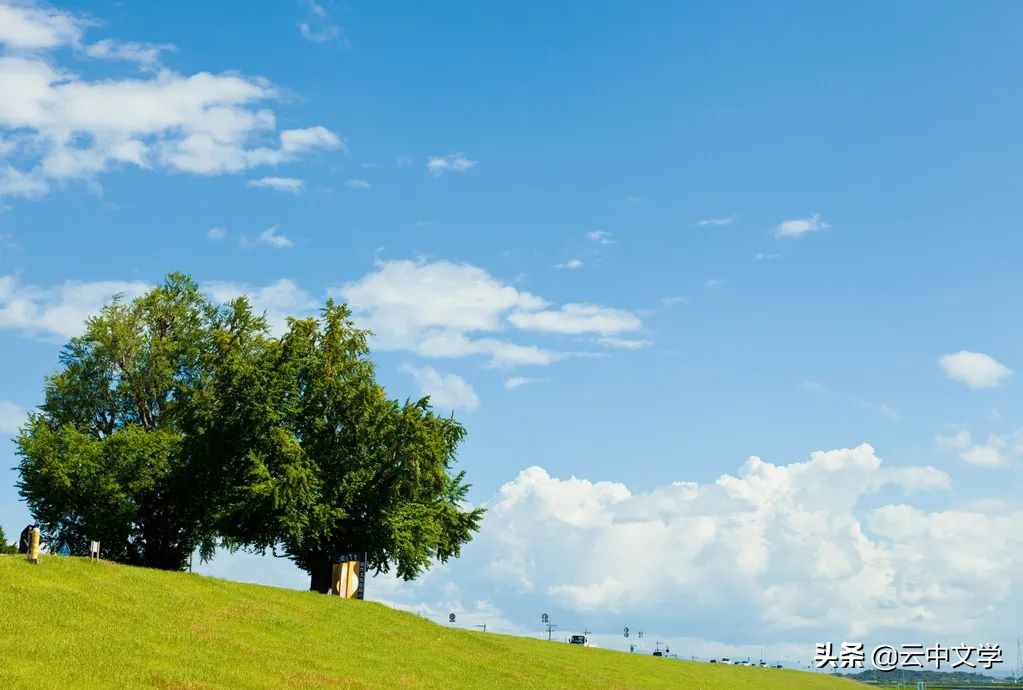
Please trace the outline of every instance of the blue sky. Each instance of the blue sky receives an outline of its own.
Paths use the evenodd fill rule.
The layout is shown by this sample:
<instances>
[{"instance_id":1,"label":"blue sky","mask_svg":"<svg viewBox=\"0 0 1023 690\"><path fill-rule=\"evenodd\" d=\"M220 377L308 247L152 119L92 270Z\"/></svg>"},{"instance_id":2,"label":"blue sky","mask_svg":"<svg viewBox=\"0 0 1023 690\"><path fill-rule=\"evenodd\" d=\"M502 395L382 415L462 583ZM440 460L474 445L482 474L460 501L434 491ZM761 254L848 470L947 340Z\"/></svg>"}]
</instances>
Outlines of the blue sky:
<instances>
[{"instance_id":1,"label":"blue sky","mask_svg":"<svg viewBox=\"0 0 1023 690\"><path fill-rule=\"evenodd\" d=\"M1021 582L1021 435L1019 365L1020 232L1020 5L757 3L543 6L465 3L440 10L418 3L277 3L255 10L186 2L144 7L98 2L55 6L0 3L0 431L9 436L39 397L61 345L112 292L137 293L172 269L189 272L218 299L244 293L273 318L311 312L329 295L350 301L361 323L374 328L379 375L396 398L429 393L469 426L460 461L491 516L466 556L410 586L377 579L368 594L442 620L456 608L465 622L528 635L545 609L568 630L589 626L607 646L623 647L619 627L644 628L696 656L759 650L790 661L811 655L814 641L1012 643ZM305 584L286 562L219 556L208 572L292 586ZM16 495L13 449L0 447L0 525L16 533L29 517ZM622 556L632 565L624 574L608 569Z\"/></svg>"}]
</instances>

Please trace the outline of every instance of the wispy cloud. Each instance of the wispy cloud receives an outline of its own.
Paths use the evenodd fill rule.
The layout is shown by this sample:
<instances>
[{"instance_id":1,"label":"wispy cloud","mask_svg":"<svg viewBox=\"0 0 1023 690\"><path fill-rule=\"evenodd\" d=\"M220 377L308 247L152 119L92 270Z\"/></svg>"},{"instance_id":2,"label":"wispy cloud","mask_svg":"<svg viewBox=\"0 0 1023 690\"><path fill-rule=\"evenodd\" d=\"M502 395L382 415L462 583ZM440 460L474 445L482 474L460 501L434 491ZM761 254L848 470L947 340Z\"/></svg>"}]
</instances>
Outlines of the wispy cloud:
<instances>
[{"instance_id":1,"label":"wispy cloud","mask_svg":"<svg viewBox=\"0 0 1023 690\"><path fill-rule=\"evenodd\" d=\"M734 214L729 216L717 218L702 219L697 221L696 225L700 227L717 226L723 226L728 225L734 222L736 218Z\"/></svg>"},{"instance_id":2,"label":"wispy cloud","mask_svg":"<svg viewBox=\"0 0 1023 690\"><path fill-rule=\"evenodd\" d=\"M678 305L687 304L691 301L689 298L682 296L669 296L661 299L661 303L666 307L670 307Z\"/></svg>"},{"instance_id":3,"label":"wispy cloud","mask_svg":"<svg viewBox=\"0 0 1023 690\"><path fill-rule=\"evenodd\" d=\"M710 288L717 287L727 282L727 279L714 278L712 277L705 281L705 287Z\"/></svg>"},{"instance_id":4,"label":"wispy cloud","mask_svg":"<svg viewBox=\"0 0 1023 690\"><path fill-rule=\"evenodd\" d=\"M820 214L814 214L809 217L804 219L794 219L784 221L777 226L775 234L777 238L792 238L797 239L809 232L828 228L830 225L822 220Z\"/></svg>"},{"instance_id":5,"label":"wispy cloud","mask_svg":"<svg viewBox=\"0 0 1023 690\"><path fill-rule=\"evenodd\" d=\"M471 160L461 153L454 153L443 156L430 156L426 164L427 169L431 175L438 177L442 175L446 172L464 172L476 166L477 161Z\"/></svg>"},{"instance_id":6,"label":"wispy cloud","mask_svg":"<svg viewBox=\"0 0 1023 690\"><path fill-rule=\"evenodd\" d=\"M551 380L548 378L514 377L510 377L504 381L504 388L510 390L515 389L528 384L545 383Z\"/></svg>"},{"instance_id":7,"label":"wispy cloud","mask_svg":"<svg viewBox=\"0 0 1023 690\"><path fill-rule=\"evenodd\" d=\"M290 248L294 246L293 241L286 236L278 233L276 224L266 229L258 235L255 241L258 244L267 245L277 249Z\"/></svg>"},{"instance_id":8,"label":"wispy cloud","mask_svg":"<svg viewBox=\"0 0 1023 690\"><path fill-rule=\"evenodd\" d=\"M593 230L586 234L587 239L598 244L606 245L614 242L612 233L604 230Z\"/></svg>"},{"instance_id":9,"label":"wispy cloud","mask_svg":"<svg viewBox=\"0 0 1023 690\"><path fill-rule=\"evenodd\" d=\"M142 69L152 71L160 68L161 52L175 51L175 46L168 44L155 45L132 42L118 42L108 39L103 39L85 47L84 54L91 58L123 60L138 64Z\"/></svg>"},{"instance_id":10,"label":"wispy cloud","mask_svg":"<svg viewBox=\"0 0 1023 690\"><path fill-rule=\"evenodd\" d=\"M558 269L569 269L569 270L581 268L584 264L581 260L577 258L573 258L566 262L554 265L553 268Z\"/></svg>"},{"instance_id":11,"label":"wispy cloud","mask_svg":"<svg viewBox=\"0 0 1023 690\"><path fill-rule=\"evenodd\" d=\"M298 24L300 34L305 40L315 43L323 43L338 41L347 47L349 42L343 37L343 33L340 27L332 22L325 8L312 0L307 0L306 4L309 10L307 18Z\"/></svg>"},{"instance_id":12,"label":"wispy cloud","mask_svg":"<svg viewBox=\"0 0 1023 690\"><path fill-rule=\"evenodd\" d=\"M597 342L602 345L618 349L633 350L645 348L653 344L652 341L643 339L632 339L613 336L604 336L599 338Z\"/></svg>"},{"instance_id":13,"label":"wispy cloud","mask_svg":"<svg viewBox=\"0 0 1023 690\"><path fill-rule=\"evenodd\" d=\"M210 240L215 241L220 241L226 239L228 236L228 232L225 228L217 226L210 228L207 232L207 236Z\"/></svg>"},{"instance_id":14,"label":"wispy cloud","mask_svg":"<svg viewBox=\"0 0 1023 690\"><path fill-rule=\"evenodd\" d=\"M247 181L247 187L258 188L266 188L296 194L300 193L304 187L304 181L298 178L280 177L275 177L271 176Z\"/></svg>"},{"instance_id":15,"label":"wispy cloud","mask_svg":"<svg viewBox=\"0 0 1023 690\"><path fill-rule=\"evenodd\" d=\"M373 186L369 182L359 179L349 179L344 182L345 186L350 188L364 190L369 189Z\"/></svg>"},{"instance_id":16,"label":"wispy cloud","mask_svg":"<svg viewBox=\"0 0 1023 690\"><path fill-rule=\"evenodd\" d=\"M766 261L775 260L781 257L781 254L775 253L767 253L759 252L754 255L754 260L759 261Z\"/></svg>"}]
</instances>

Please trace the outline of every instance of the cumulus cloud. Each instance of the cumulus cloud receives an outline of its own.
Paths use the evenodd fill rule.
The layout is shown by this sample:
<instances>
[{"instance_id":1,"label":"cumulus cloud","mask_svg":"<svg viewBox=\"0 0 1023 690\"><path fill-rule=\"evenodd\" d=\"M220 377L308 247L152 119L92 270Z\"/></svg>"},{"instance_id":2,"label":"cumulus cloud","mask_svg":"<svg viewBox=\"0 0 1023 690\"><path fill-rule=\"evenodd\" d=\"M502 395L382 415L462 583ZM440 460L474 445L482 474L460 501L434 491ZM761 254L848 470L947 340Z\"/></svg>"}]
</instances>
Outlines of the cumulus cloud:
<instances>
[{"instance_id":1,"label":"cumulus cloud","mask_svg":"<svg viewBox=\"0 0 1023 690\"><path fill-rule=\"evenodd\" d=\"M12 402L5 400L0 400L0 434L10 435L16 433L19 428L23 425L27 418L26 412L19 406Z\"/></svg>"},{"instance_id":2,"label":"cumulus cloud","mask_svg":"<svg viewBox=\"0 0 1023 690\"><path fill-rule=\"evenodd\" d=\"M277 131L275 114L264 105L279 96L277 88L265 80L233 73L215 74L207 72L185 75L163 68L144 77L110 77L91 81L58 62L53 50L69 46L77 56L131 60L153 70L164 47L106 40L86 45L83 36L89 24L75 15L30 5L0 4L0 42L5 50L0 57L0 134L7 150L0 161L0 195L34 198L46 194L54 184L80 179L95 183L98 176L114 168L173 171L209 175L241 172L259 166L271 166L296 159L318 149L344 149L342 140L323 126Z\"/></svg>"},{"instance_id":3,"label":"cumulus cloud","mask_svg":"<svg viewBox=\"0 0 1023 690\"><path fill-rule=\"evenodd\" d=\"M259 188L264 188L296 194L300 193L304 187L304 181L297 178L269 176L251 180L246 183L248 187Z\"/></svg>"},{"instance_id":4,"label":"cumulus cloud","mask_svg":"<svg viewBox=\"0 0 1023 690\"><path fill-rule=\"evenodd\" d=\"M350 304L359 323L375 333L374 345L382 349L410 351L425 357L439 358L485 355L495 367L528 364L548 364L563 358L565 354L531 345L518 344L494 335L513 329L569 335L615 335L642 328L641 320L631 312L589 304L569 304L550 310L548 300L499 281L481 268L446 261L418 262L405 260L379 262L376 270L357 280L328 291Z\"/></svg>"},{"instance_id":5,"label":"cumulus cloud","mask_svg":"<svg viewBox=\"0 0 1023 690\"><path fill-rule=\"evenodd\" d=\"M777 238L799 238L809 232L828 228L830 225L822 220L820 214L814 214L806 219L794 219L784 221L777 226L775 234Z\"/></svg>"},{"instance_id":6,"label":"cumulus cloud","mask_svg":"<svg viewBox=\"0 0 1023 690\"><path fill-rule=\"evenodd\" d=\"M976 466L992 468L1005 468L1012 465L1016 457L1023 453L1023 433L1018 432L1010 436L990 433L985 443L974 442L971 434L967 428L954 427L951 433L937 436L936 440L941 447L957 454L965 461Z\"/></svg>"},{"instance_id":7,"label":"cumulus cloud","mask_svg":"<svg viewBox=\"0 0 1023 690\"><path fill-rule=\"evenodd\" d=\"M618 482L556 478L540 467L530 467L503 486L489 506L476 556L485 559L488 578L536 602L550 601L580 613L624 613L674 627L679 620L697 621L706 636L743 634L832 639L865 637L910 629L920 634L989 637L1016 624L1013 618L997 611L1018 611L1023 582L1023 541L1017 526L1023 512L1018 505L963 505L927 510L911 505L913 493L949 490L950 477L931 466L887 466L869 445L813 453L808 461L777 465L752 457L734 476L726 474L709 483L676 482L637 492ZM903 491L903 499L880 505L864 499L885 488ZM985 592L988 606L976 606L977 591Z\"/></svg>"},{"instance_id":8,"label":"cumulus cloud","mask_svg":"<svg viewBox=\"0 0 1023 690\"><path fill-rule=\"evenodd\" d=\"M427 161L426 166L429 173L434 176L438 177L446 172L464 172L474 167L478 161L470 160L461 153L454 153L443 156L430 156Z\"/></svg>"},{"instance_id":9,"label":"cumulus cloud","mask_svg":"<svg viewBox=\"0 0 1023 690\"><path fill-rule=\"evenodd\" d=\"M0 7L0 41L7 49L22 50L46 50L66 45L75 47L80 43L85 22L71 14L54 9L25 4L2 3Z\"/></svg>"},{"instance_id":10,"label":"cumulus cloud","mask_svg":"<svg viewBox=\"0 0 1023 690\"><path fill-rule=\"evenodd\" d=\"M1010 369L987 354L965 350L955 353L945 355L939 358L939 363L947 377L957 380L972 388L993 388L999 386L1004 379L1013 373Z\"/></svg>"},{"instance_id":11,"label":"cumulus cloud","mask_svg":"<svg viewBox=\"0 0 1023 690\"><path fill-rule=\"evenodd\" d=\"M146 283L138 281L86 281L68 280L58 286L46 288L21 283L14 275L0 276L0 329L17 331L26 334L58 339L66 339L83 333L85 320L96 313L118 293L129 300L145 292L149 287Z\"/></svg>"},{"instance_id":12,"label":"cumulus cloud","mask_svg":"<svg viewBox=\"0 0 1023 690\"><path fill-rule=\"evenodd\" d=\"M430 396L431 401L436 408L448 410L463 410L472 411L480 407L480 401L471 384L460 376L450 373L442 373L431 367L417 367L406 363L401 369L411 375L419 386L422 394Z\"/></svg>"}]
</instances>

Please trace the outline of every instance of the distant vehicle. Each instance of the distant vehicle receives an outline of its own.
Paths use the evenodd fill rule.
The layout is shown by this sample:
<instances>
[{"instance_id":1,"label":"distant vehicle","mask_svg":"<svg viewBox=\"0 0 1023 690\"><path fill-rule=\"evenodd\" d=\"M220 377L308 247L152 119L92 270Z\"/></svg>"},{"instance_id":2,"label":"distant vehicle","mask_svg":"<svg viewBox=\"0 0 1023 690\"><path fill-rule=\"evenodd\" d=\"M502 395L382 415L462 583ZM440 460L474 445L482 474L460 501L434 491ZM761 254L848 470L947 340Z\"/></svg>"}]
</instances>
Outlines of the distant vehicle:
<instances>
[{"instance_id":1,"label":"distant vehicle","mask_svg":"<svg viewBox=\"0 0 1023 690\"><path fill-rule=\"evenodd\" d=\"M580 635L572 635L569 639L569 644L575 645L586 646L586 647L590 646L587 637L584 635Z\"/></svg>"},{"instance_id":2,"label":"distant vehicle","mask_svg":"<svg viewBox=\"0 0 1023 690\"><path fill-rule=\"evenodd\" d=\"M717 663L717 661L716 659L712 659L708 662L711 663Z\"/></svg>"},{"instance_id":3,"label":"distant vehicle","mask_svg":"<svg viewBox=\"0 0 1023 690\"><path fill-rule=\"evenodd\" d=\"M731 659L727 657L723 657L721 660L721 663L725 663L726 664L731 663L730 660Z\"/></svg>"}]
</instances>

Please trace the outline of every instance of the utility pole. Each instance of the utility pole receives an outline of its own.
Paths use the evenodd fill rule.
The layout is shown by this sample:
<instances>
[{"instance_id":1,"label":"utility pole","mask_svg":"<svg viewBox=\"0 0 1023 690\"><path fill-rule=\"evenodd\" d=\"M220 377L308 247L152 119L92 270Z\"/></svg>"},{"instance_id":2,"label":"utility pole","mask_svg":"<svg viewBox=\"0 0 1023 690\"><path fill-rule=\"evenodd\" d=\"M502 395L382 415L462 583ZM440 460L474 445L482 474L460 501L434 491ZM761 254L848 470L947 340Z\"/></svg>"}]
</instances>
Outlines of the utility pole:
<instances>
[{"instance_id":1,"label":"utility pole","mask_svg":"<svg viewBox=\"0 0 1023 690\"><path fill-rule=\"evenodd\" d=\"M487 626L485 622L484 624L480 625L478 624L473 627L481 628L484 633L486 632Z\"/></svg>"},{"instance_id":2,"label":"utility pole","mask_svg":"<svg viewBox=\"0 0 1023 690\"><path fill-rule=\"evenodd\" d=\"M1023 682L1023 638L1017 637L1017 661L1015 675L1015 682L1018 684Z\"/></svg>"}]
</instances>

